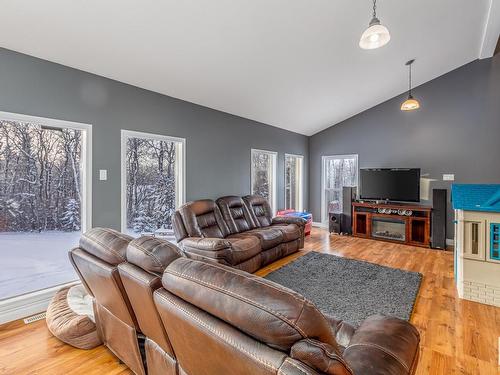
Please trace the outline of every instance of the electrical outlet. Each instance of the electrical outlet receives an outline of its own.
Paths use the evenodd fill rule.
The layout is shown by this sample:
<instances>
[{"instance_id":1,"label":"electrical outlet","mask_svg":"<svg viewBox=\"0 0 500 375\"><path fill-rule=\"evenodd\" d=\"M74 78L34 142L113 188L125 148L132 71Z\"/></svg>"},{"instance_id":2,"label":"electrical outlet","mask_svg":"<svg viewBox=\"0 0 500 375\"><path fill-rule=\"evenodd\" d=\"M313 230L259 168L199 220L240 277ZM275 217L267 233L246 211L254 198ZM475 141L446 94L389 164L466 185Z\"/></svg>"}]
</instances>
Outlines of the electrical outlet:
<instances>
[{"instance_id":1,"label":"electrical outlet","mask_svg":"<svg viewBox=\"0 0 500 375\"><path fill-rule=\"evenodd\" d=\"M103 169L99 170L99 180L102 181L106 181L107 179L107 170Z\"/></svg>"},{"instance_id":2,"label":"electrical outlet","mask_svg":"<svg viewBox=\"0 0 500 375\"><path fill-rule=\"evenodd\" d=\"M455 179L454 174L443 174L443 181L454 181Z\"/></svg>"}]
</instances>

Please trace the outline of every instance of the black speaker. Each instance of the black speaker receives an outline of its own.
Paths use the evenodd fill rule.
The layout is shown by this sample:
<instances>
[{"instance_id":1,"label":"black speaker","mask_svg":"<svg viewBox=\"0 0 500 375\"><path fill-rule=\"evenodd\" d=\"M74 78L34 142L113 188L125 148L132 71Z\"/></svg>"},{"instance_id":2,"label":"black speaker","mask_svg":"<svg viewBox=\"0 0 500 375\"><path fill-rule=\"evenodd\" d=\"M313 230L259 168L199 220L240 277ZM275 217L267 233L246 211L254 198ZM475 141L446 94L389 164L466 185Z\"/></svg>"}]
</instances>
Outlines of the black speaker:
<instances>
[{"instance_id":1,"label":"black speaker","mask_svg":"<svg viewBox=\"0 0 500 375\"><path fill-rule=\"evenodd\" d=\"M433 196L432 203L433 205L431 219L431 247L438 249L446 249L446 242L447 208L447 189L433 189Z\"/></svg>"},{"instance_id":2,"label":"black speaker","mask_svg":"<svg viewBox=\"0 0 500 375\"><path fill-rule=\"evenodd\" d=\"M328 214L329 220L329 232L331 233L335 233L340 234L341 232L341 227L342 213L330 213Z\"/></svg>"},{"instance_id":3,"label":"black speaker","mask_svg":"<svg viewBox=\"0 0 500 375\"><path fill-rule=\"evenodd\" d=\"M341 222L341 233L346 234L352 234L352 203L356 200L356 196L357 192L356 187L343 187L343 210Z\"/></svg>"}]
</instances>

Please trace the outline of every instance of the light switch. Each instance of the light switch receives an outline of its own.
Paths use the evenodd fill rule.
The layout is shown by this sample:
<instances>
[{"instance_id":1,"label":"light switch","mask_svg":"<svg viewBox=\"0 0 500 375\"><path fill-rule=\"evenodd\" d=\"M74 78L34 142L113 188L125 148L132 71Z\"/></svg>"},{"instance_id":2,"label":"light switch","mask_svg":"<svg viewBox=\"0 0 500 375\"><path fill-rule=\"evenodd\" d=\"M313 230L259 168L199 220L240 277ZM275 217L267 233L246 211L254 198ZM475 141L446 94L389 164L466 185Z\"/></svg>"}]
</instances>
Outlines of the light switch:
<instances>
[{"instance_id":1,"label":"light switch","mask_svg":"<svg viewBox=\"0 0 500 375\"><path fill-rule=\"evenodd\" d=\"M455 179L454 174L443 174L443 181L454 181Z\"/></svg>"},{"instance_id":2,"label":"light switch","mask_svg":"<svg viewBox=\"0 0 500 375\"><path fill-rule=\"evenodd\" d=\"M107 179L107 170L103 169L99 170L99 180L102 181L106 181Z\"/></svg>"}]
</instances>

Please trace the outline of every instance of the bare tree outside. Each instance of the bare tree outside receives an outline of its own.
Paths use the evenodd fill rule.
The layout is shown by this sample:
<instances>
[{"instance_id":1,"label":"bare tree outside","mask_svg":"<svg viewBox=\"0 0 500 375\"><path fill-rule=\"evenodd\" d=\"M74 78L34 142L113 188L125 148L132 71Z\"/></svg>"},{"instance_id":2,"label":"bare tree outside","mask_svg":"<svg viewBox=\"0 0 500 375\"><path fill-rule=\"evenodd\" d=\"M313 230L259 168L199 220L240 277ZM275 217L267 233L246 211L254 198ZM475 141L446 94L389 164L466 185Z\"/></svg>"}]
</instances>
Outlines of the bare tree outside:
<instances>
[{"instance_id":1,"label":"bare tree outside","mask_svg":"<svg viewBox=\"0 0 500 375\"><path fill-rule=\"evenodd\" d=\"M82 226L82 150L84 138L83 130L47 127L28 122L0 120L0 248L3 270L0 274L0 300L26 293L69 282L77 278L67 258L67 251L77 245Z\"/></svg>"},{"instance_id":2,"label":"bare tree outside","mask_svg":"<svg viewBox=\"0 0 500 375\"><path fill-rule=\"evenodd\" d=\"M0 131L0 232L80 231L81 225L81 216L80 209L82 200L80 188L81 131L72 129L47 129L32 124L7 121L2 121Z\"/></svg>"},{"instance_id":3,"label":"bare tree outside","mask_svg":"<svg viewBox=\"0 0 500 375\"><path fill-rule=\"evenodd\" d=\"M175 174L176 166L176 142L139 138L127 138L126 145L126 224L128 232L139 233L153 233L159 229L172 229L172 217L176 207L176 178Z\"/></svg>"},{"instance_id":4,"label":"bare tree outside","mask_svg":"<svg viewBox=\"0 0 500 375\"><path fill-rule=\"evenodd\" d=\"M275 183L275 172L276 154L268 151L254 150L251 151L252 175L252 183L251 190L253 194L261 196L267 199L273 209L275 209L274 205Z\"/></svg>"},{"instance_id":5,"label":"bare tree outside","mask_svg":"<svg viewBox=\"0 0 500 375\"><path fill-rule=\"evenodd\" d=\"M285 209L303 210L302 209L300 201L302 173L302 159L300 156L290 155L285 155Z\"/></svg>"}]
</instances>

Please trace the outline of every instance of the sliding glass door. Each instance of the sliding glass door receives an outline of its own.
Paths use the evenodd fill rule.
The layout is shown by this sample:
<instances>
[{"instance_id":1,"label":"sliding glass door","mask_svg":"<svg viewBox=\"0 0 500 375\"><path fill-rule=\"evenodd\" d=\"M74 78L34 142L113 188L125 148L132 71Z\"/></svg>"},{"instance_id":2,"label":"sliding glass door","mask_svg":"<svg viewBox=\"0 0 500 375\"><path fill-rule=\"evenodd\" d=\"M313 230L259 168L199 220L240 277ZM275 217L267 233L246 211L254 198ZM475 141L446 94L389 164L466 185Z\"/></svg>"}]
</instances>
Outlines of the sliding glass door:
<instances>
[{"instance_id":1,"label":"sliding glass door","mask_svg":"<svg viewBox=\"0 0 500 375\"><path fill-rule=\"evenodd\" d=\"M324 224L328 223L328 212L342 212L342 191L344 186L358 186L358 155L337 155L335 156L322 156L322 205L321 209L322 221Z\"/></svg>"},{"instance_id":2,"label":"sliding glass door","mask_svg":"<svg viewBox=\"0 0 500 375\"><path fill-rule=\"evenodd\" d=\"M87 168L90 163L89 147L91 126L87 125L6 113L0 113L0 254L2 261L2 272L0 272L0 300L44 289L69 282L78 279L67 257L67 252L77 244L81 233L90 223L90 177Z\"/></svg>"}]
</instances>

